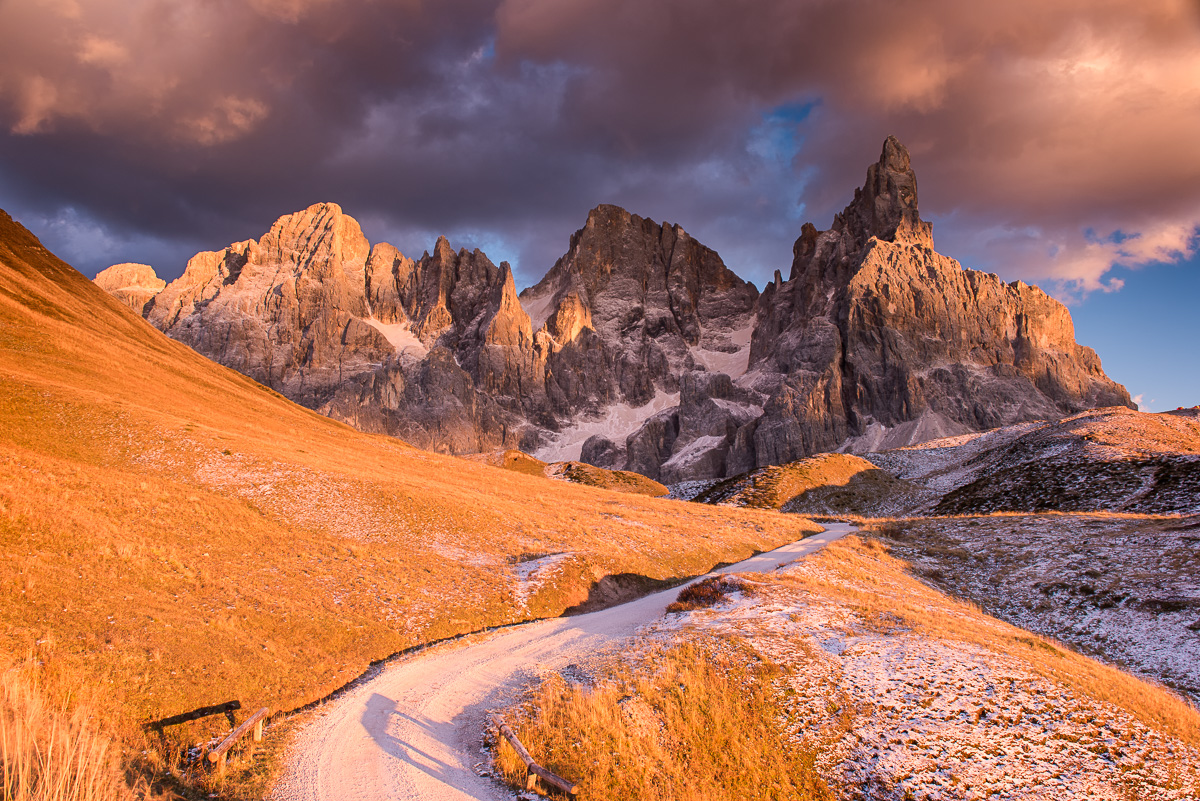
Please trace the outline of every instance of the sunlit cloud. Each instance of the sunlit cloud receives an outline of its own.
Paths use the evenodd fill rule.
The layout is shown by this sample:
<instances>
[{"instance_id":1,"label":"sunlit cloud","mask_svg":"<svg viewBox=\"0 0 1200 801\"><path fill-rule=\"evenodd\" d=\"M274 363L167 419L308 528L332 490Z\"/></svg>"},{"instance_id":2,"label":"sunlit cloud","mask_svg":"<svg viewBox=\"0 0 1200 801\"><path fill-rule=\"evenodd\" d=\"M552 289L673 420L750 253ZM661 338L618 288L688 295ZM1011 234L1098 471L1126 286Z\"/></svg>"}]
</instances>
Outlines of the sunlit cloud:
<instances>
[{"instance_id":1,"label":"sunlit cloud","mask_svg":"<svg viewBox=\"0 0 1200 801\"><path fill-rule=\"evenodd\" d=\"M1179 260L1195 253L1200 199L1200 16L1191 0L1014 0L1010 3L772 0L726 3L661 0L651 13L637 0L386 0L338 3L327 0L253 0L247 3L162 3L155 0L41 0L0 5L0 176L25 204L47 215L72 207L128 242L129 236L245 238L283 214L326 199L399 230L472 232L507 249L535 280L595 204L614 201L641 215L678 222L758 283L789 266L791 243L805 218L823 228L850 199L889 133L908 144L920 180L922 213L936 221L938 246L965 263L1044 285L1068 300L1122 288L1112 269Z\"/></svg>"}]
</instances>

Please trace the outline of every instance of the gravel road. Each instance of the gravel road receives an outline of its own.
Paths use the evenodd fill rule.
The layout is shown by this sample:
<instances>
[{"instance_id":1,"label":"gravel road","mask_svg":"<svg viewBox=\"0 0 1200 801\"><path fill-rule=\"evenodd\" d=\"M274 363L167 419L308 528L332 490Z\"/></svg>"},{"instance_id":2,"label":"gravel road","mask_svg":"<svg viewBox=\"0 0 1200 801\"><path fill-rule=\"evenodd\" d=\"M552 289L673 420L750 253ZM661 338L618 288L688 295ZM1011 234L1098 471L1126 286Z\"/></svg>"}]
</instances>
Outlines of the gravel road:
<instances>
[{"instance_id":1,"label":"gravel road","mask_svg":"<svg viewBox=\"0 0 1200 801\"><path fill-rule=\"evenodd\" d=\"M272 801L342 801L399 799L511 801L513 794L493 779L478 775L475 766L488 758L481 750L486 713L508 691L530 678L536 670L559 669L635 634L638 628L661 617L679 591L678 587L611 608L579 616L540 621L506 629L491 636L456 646L442 646L387 665L379 674L329 703L298 735ZM796 560L855 530L848 524L830 523L826 531L722 569L717 573L766 572Z\"/></svg>"}]
</instances>

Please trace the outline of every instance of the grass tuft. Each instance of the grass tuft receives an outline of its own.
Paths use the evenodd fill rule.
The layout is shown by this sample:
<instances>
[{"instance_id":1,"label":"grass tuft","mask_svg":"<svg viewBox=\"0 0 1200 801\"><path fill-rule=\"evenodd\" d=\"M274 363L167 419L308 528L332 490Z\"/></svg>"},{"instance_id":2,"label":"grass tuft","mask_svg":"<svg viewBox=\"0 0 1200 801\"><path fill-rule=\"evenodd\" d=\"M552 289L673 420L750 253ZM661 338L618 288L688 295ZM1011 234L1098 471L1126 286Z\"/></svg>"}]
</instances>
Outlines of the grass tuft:
<instances>
[{"instance_id":1,"label":"grass tuft","mask_svg":"<svg viewBox=\"0 0 1200 801\"><path fill-rule=\"evenodd\" d=\"M114 801L133 797L125 783L110 741L91 729L92 710L87 705L78 705L70 712L65 701L60 707L50 703L27 671L12 668L0 674L0 784L5 801Z\"/></svg>"},{"instance_id":2,"label":"grass tuft","mask_svg":"<svg viewBox=\"0 0 1200 801\"><path fill-rule=\"evenodd\" d=\"M538 763L579 785L579 799L635 798L644 801L714 801L751 798L766 801L796 801L834 798L814 768L815 752L805 744L789 743L779 723L778 706L772 679L778 668L744 654L701 644L652 647L607 668L603 677L593 686L570 685L556 674L543 682L520 709L516 732ZM505 741L497 749L497 765L507 781L524 787L525 767Z\"/></svg>"},{"instance_id":3,"label":"grass tuft","mask_svg":"<svg viewBox=\"0 0 1200 801\"><path fill-rule=\"evenodd\" d=\"M743 581L735 577L723 576L715 576L687 586L679 593L675 602L668 606L667 613L682 612L715 606L736 591L748 596L753 595L753 590Z\"/></svg>"}]
</instances>

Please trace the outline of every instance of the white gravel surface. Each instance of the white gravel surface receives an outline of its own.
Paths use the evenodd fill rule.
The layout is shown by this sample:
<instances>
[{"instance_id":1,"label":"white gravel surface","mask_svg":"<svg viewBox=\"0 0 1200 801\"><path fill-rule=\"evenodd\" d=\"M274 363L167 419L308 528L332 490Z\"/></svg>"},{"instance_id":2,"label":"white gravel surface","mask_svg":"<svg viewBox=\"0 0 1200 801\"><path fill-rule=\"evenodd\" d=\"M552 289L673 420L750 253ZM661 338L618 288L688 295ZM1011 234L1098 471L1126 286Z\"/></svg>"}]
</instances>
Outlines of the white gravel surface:
<instances>
[{"instance_id":1,"label":"white gravel surface","mask_svg":"<svg viewBox=\"0 0 1200 801\"><path fill-rule=\"evenodd\" d=\"M443 646L400 660L326 705L298 735L282 777L271 796L274 801L388 799L493 799L497 801L514 798L510 790L481 773L488 759L482 751L486 713L504 694L542 670L561 668L637 633L638 628L659 619L681 589L676 587L617 607L574 617L553 619L514 627L458 646ZM826 532L760 555L716 572L765 572L790 563L853 531L852 525L828 523Z\"/></svg>"}]
</instances>

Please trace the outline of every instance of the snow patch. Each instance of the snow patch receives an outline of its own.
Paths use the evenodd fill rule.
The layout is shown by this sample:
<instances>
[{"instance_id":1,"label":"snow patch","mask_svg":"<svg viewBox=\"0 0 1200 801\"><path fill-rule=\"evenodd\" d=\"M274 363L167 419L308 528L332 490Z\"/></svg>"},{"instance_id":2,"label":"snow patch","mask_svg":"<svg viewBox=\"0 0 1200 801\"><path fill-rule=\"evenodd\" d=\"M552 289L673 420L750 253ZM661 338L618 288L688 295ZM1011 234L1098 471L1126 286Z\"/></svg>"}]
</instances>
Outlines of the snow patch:
<instances>
[{"instance_id":1,"label":"snow patch","mask_svg":"<svg viewBox=\"0 0 1200 801\"><path fill-rule=\"evenodd\" d=\"M696 362L704 366L707 371L724 373L732 378L737 378L745 374L748 370L750 354L750 342L755 322L752 320L748 325L729 334L729 342L738 348L735 352L718 351L697 347L689 349Z\"/></svg>"},{"instance_id":2,"label":"snow patch","mask_svg":"<svg viewBox=\"0 0 1200 801\"><path fill-rule=\"evenodd\" d=\"M726 444L726 437L720 436L706 436L697 438L686 445L683 449L676 453L663 465L664 469L668 467L681 470L685 470L697 462L708 452Z\"/></svg>"},{"instance_id":3,"label":"snow patch","mask_svg":"<svg viewBox=\"0 0 1200 801\"><path fill-rule=\"evenodd\" d=\"M712 402L718 407L725 411L730 413L736 417L752 420L761 416L764 412L764 408L758 405L726 399L712 398Z\"/></svg>"},{"instance_id":4,"label":"snow patch","mask_svg":"<svg viewBox=\"0 0 1200 801\"><path fill-rule=\"evenodd\" d=\"M679 405L679 393L667 393L660 390L650 402L638 408L624 402L610 406L599 416L591 419L578 420L569 427L549 437L547 443L533 453L534 457L547 462L578 461L585 441L593 435L600 435L622 445L627 437L638 429L646 419L662 411Z\"/></svg>"},{"instance_id":5,"label":"snow patch","mask_svg":"<svg viewBox=\"0 0 1200 801\"><path fill-rule=\"evenodd\" d=\"M520 298L519 302L522 308L531 318L533 332L540 330L548 319L555 307L555 292L551 290L541 297Z\"/></svg>"},{"instance_id":6,"label":"snow patch","mask_svg":"<svg viewBox=\"0 0 1200 801\"><path fill-rule=\"evenodd\" d=\"M385 324L372 317L361 318L382 334L395 349L397 353L411 355L419 359L424 358L428 351L424 345L412 332L408 323Z\"/></svg>"}]
</instances>

